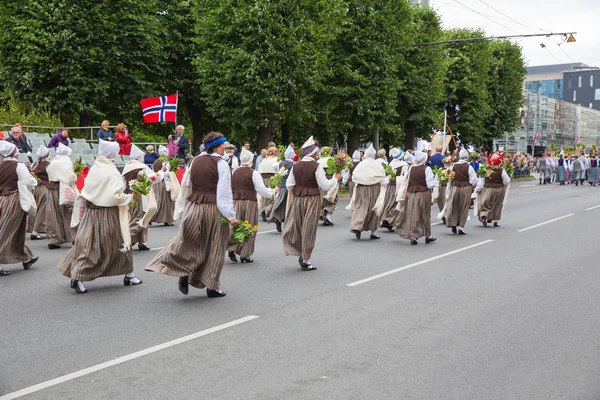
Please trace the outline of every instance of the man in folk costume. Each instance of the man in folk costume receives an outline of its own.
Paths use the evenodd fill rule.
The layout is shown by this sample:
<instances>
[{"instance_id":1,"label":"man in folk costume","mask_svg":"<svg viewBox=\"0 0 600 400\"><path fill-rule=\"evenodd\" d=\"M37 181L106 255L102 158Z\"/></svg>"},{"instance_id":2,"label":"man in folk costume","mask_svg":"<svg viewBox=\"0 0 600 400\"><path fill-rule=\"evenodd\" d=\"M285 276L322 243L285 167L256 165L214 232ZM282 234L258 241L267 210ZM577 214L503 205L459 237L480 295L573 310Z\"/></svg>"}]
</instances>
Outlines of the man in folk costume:
<instances>
[{"instance_id":1,"label":"man in folk costume","mask_svg":"<svg viewBox=\"0 0 600 400\"><path fill-rule=\"evenodd\" d=\"M135 202L131 202L129 209L131 241L132 245L138 244L139 251L146 251L151 249L147 246L148 230L148 224L156 211L157 204L155 195L151 188L149 195L144 199L139 195L133 194ZM125 194L132 194L132 190L130 182L137 180L139 174L144 174L154 182L153 185L163 179L163 175L166 170L166 166L164 166L155 174L147 165L143 163L144 153L134 144L132 144L130 155L131 160L127 162L122 172L123 177L126 185Z\"/></svg>"},{"instance_id":2,"label":"man in folk costume","mask_svg":"<svg viewBox=\"0 0 600 400\"><path fill-rule=\"evenodd\" d=\"M588 175L590 165L589 160L587 156L583 151L582 154L580 158L579 159L581 163L582 167L582 171L580 184L583 185L584 182L587 178L587 173Z\"/></svg>"},{"instance_id":3,"label":"man in folk costume","mask_svg":"<svg viewBox=\"0 0 600 400\"><path fill-rule=\"evenodd\" d=\"M427 244L434 242L436 240L431 233L431 191L438 183L436 178L431 169L425 165L427 158L427 154L420 151L414 151L414 162L408 170L407 177L398 193L405 193L405 198L400 200L398 207L402 209L401 214L396 230L397 234L406 239L410 239L412 245L417 245L419 238L424 236Z\"/></svg>"},{"instance_id":4,"label":"man in folk costume","mask_svg":"<svg viewBox=\"0 0 600 400\"><path fill-rule=\"evenodd\" d=\"M276 225L277 232L282 232L282 225L285 221L288 198L288 191L286 185L287 179L291 170L294 165L294 160L296 154L292 146L289 144L284 153L284 161L274 163L273 168L278 171L282 176L279 191L276 195L273 208L268 223L274 222Z\"/></svg>"},{"instance_id":5,"label":"man in folk costume","mask_svg":"<svg viewBox=\"0 0 600 400\"><path fill-rule=\"evenodd\" d=\"M26 271L39 259L34 257L30 249L25 245L27 216L20 203L20 197L27 195L30 199L34 198L29 191L38 184L25 165L17 160L19 150L14 144L4 141L0 141L0 156L4 158L0 165L0 276L8 276L10 272L2 269L2 264L22 263Z\"/></svg>"},{"instance_id":6,"label":"man in folk costume","mask_svg":"<svg viewBox=\"0 0 600 400\"><path fill-rule=\"evenodd\" d=\"M78 191L74 185L78 177L74 172L73 163L70 157L71 152L70 148L60 143L56 149L56 155L46 169L48 174L49 182L46 187L48 192L46 218L45 222L48 239L48 249L59 249L61 244L73 242L74 234L70 225L72 213L72 202L60 204L61 198L61 193L70 190L76 195Z\"/></svg>"},{"instance_id":7,"label":"man in folk costume","mask_svg":"<svg viewBox=\"0 0 600 400\"><path fill-rule=\"evenodd\" d=\"M488 176L479 180L476 190L478 194L477 201L478 203L477 214L481 223L486 227L488 223L493 222L494 228L499 226L498 222L501 218L502 209L505 202L506 197L507 186L510 182L510 178L506 172L502 167L503 157L501 153L496 152L488 157L488 163L489 167L493 172Z\"/></svg>"},{"instance_id":8,"label":"man in folk costume","mask_svg":"<svg viewBox=\"0 0 600 400\"><path fill-rule=\"evenodd\" d=\"M134 196L125 193L125 183L114 162L118 157L120 148L118 143L100 140L97 157L87 176L85 185L74 205L73 216L71 224L78 227L74 245L60 262L57 267L62 274L71 279L70 286L78 293L88 292L83 283L101 277L124 275L124 286L138 285L143 282L134 276L129 224L128 206Z\"/></svg>"},{"instance_id":9,"label":"man in folk costume","mask_svg":"<svg viewBox=\"0 0 600 400\"><path fill-rule=\"evenodd\" d=\"M273 164L278 161L276 155L277 151L277 147L269 147L267 150L267 155L261 162L258 166L258 171L261 175L265 186L270 187L269 178L277 173L277 171L273 169ZM260 203L261 215L262 219L266 222L272 210L274 203L273 197L267 199L262 197Z\"/></svg>"},{"instance_id":10,"label":"man in folk costume","mask_svg":"<svg viewBox=\"0 0 600 400\"><path fill-rule=\"evenodd\" d=\"M538 171L540 177L539 179L539 183L540 185L545 184L547 184L550 176L550 172L548 171L546 154L545 156L545 154L537 160L536 167Z\"/></svg>"},{"instance_id":11,"label":"man in folk costume","mask_svg":"<svg viewBox=\"0 0 600 400\"><path fill-rule=\"evenodd\" d=\"M376 158L376 152L371 144L365 152L365 158L355 169L352 175L352 179L356 184L353 195L348 208L352 210L352 214L350 231L354 233L357 239L360 239L362 231L371 231L370 239L379 239L380 237L376 234L379 224L379 217L383 209L386 195L386 186L389 182L389 178L386 174L380 158Z\"/></svg>"},{"instance_id":12,"label":"man in folk costume","mask_svg":"<svg viewBox=\"0 0 600 400\"><path fill-rule=\"evenodd\" d=\"M331 179L327 179L324 171L317 162L319 155L318 143L311 137L302 145L303 158L294 165L288 177L286 186L291 196L286 222L283 231L282 240L286 256L299 256L299 265L303 271L312 271L317 269L310 262L311 255L315 245L319 216L322 211L322 198L321 191L328 191L334 188L338 184L341 174L337 174Z\"/></svg>"},{"instance_id":13,"label":"man in folk costume","mask_svg":"<svg viewBox=\"0 0 600 400\"><path fill-rule=\"evenodd\" d=\"M204 151L191 161L182 180L182 189L176 205L175 220L182 218L177 235L171 241L150 263L145 269L167 275L179 277L179 290L187 296L190 284L197 288L207 288L207 295L210 299L227 295L220 288L220 276L230 233L229 225L236 226L237 222L232 193L230 166L222 159L227 139L220 132L209 132L204 139ZM229 224L223 222L221 216L229 220Z\"/></svg>"},{"instance_id":14,"label":"man in folk costume","mask_svg":"<svg viewBox=\"0 0 600 400\"><path fill-rule=\"evenodd\" d=\"M265 186L260 174L252 168L254 155L243 147L240 158L241 165L232 173L232 188L236 217L241 221L248 221L253 227L258 225L258 215L257 192L264 198L271 198L279 189L274 190ZM252 263L253 259L251 257L254 252L256 238L256 234L243 243L230 242L228 254L231 261L237 262L236 252L240 257L241 263Z\"/></svg>"},{"instance_id":15,"label":"man in folk costume","mask_svg":"<svg viewBox=\"0 0 600 400\"><path fill-rule=\"evenodd\" d=\"M333 226L332 216L337 206L338 200L338 190L339 186L335 186L334 188L328 191L322 191L323 199L322 212L323 226ZM326 172L328 168L328 160L332 158L332 152L333 150L329 147L323 147L320 152L321 157L318 161L319 165ZM326 173L326 178L331 180L332 175Z\"/></svg>"},{"instance_id":16,"label":"man in folk costume","mask_svg":"<svg viewBox=\"0 0 600 400\"><path fill-rule=\"evenodd\" d=\"M404 152L400 149L396 148L392 148L389 153L392 160L388 165L395 171L395 175L386 188L385 203L381 216L381 227L386 228L390 231L393 231L398 219L399 214L396 209L397 205L397 187L396 182L397 178L401 176L404 169L408 168L408 164L404 161Z\"/></svg>"},{"instance_id":17,"label":"man in folk costume","mask_svg":"<svg viewBox=\"0 0 600 400\"><path fill-rule=\"evenodd\" d=\"M174 218L175 202L179 194L180 189L180 185L176 175L176 171L170 171L170 163L158 159L154 161L152 168L156 174L164 170L163 179L155 183L152 188L157 201L157 208L156 212L152 218L151 222L161 223L167 226L173 226ZM159 155L168 156L168 149L161 145L158 150Z\"/></svg>"},{"instance_id":18,"label":"man in folk costume","mask_svg":"<svg viewBox=\"0 0 600 400\"><path fill-rule=\"evenodd\" d=\"M48 174L46 170L50 163L47 159L50 154L49 149L42 145L38 148L37 153L38 158L32 167L32 172L39 180L37 185L34 190L34 195L37 207L37 211L35 217L29 217L30 221L32 221L30 240L39 240L44 238L39 234L46 232L45 224L47 208L47 186L49 182Z\"/></svg>"},{"instance_id":19,"label":"man in folk costume","mask_svg":"<svg viewBox=\"0 0 600 400\"><path fill-rule=\"evenodd\" d=\"M574 156L574 158L571 163L570 167L571 175L571 180L574 181L576 186L578 186L580 182L581 180L582 182L582 175L584 171L584 169L580 160L578 156Z\"/></svg>"},{"instance_id":20,"label":"man in folk costume","mask_svg":"<svg viewBox=\"0 0 600 400\"><path fill-rule=\"evenodd\" d=\"M357 165L360 163L362 156L361 158L361 153L357 150L355 150L352 156L352 160L353 164L349 171L348 172L348 180L347 180L350 197L352 197L355 185L355 184L352 180L352 174Z\"/></svg>"},{"instance_id":21,"label":"man in folk costume","mask_svg":"<svg viewBox=\"0 0 600 400\"><path fill-rule=\"evenodd\" d=\"M473 188L478 184L478 179L474 169L467 161L469 153L464 147L459 153L460 160L454 164L451 168L455 175L450 181L448 189L448 198L445 204L445 208L443 211L446 221L447 226L451 228L453 233L461 235L466 234L464 229L468 218L468 214Z\"/></svg>"}]
</instances>

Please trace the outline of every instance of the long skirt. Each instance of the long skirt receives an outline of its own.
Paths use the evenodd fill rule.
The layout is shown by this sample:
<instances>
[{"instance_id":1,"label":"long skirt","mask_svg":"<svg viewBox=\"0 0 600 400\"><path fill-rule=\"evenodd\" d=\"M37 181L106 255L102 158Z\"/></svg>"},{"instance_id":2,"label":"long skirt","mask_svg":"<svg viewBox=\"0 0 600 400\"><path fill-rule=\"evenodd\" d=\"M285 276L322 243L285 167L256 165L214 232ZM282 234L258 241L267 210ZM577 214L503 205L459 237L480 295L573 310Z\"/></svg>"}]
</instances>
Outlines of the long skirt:
<instances>
[{"instance_id":1,"label":"long skirt","mask_svg":"<svg viewBox=\"0 0 600 400\"><path fill-rule=\"evenodd\" d=\"M503 203L506 186L501 188L484 188L481 193L479 201L479 210L478 214L479 218L487 217L488 222L495 221L499 221L501 217Z\"/></svg>"},{"instance_id":2,"label":"long skirt","mask_svg":"<svg viewBox=\"0 0 600 400\"><path fill-rule=\"evenodd\" d=\"M174 217L175 202L171 198L171 193L166 190L165 182L162 181L153 185L152 190L157 200L157 210L151 221L157 223L173 223L174 221L173 215Z\"/></svg>"},{"instance_id":3,"label":"long skirt","mask_svg":"<svg viewBox=\"0 0 600 400\"><path fill-rule=\"evenodd\" d=\"M355 188L356 194L352 214L350 231L354 232L371 231L377 230L379 222L379 218L373 209L377 201L380 191L381 186L379 184L371 185L363 185L357 184Z\"/></svg>"},{"instance_id":4,"label":"long skirt","mask_svg":"<svg viewBox=\"0 0 600 400\"><path fill-rule=\"evenodd\" d=\"M268 198L262 197L261 200L260 205L261 211L265 211L266 215L270 215L274 205L274 196L270 197L272 198ZM266 187L270 189L270 182L268 177L266 178L263 177L263 181Z\"/></svg>"},{"instance_id":5,"label":"long skirt","mask_svg":"<svg viewBox=\"0 0 600 400\"><path fill-rule=\"evenodd\" d=\"M34 189L33 192L37 207L37 212L35 217L28 215L27 228L27 232L31 232L44 233L46 232L45 224L47 204L47 188L43 184L39 183Z\"/></svg>"},{"instance_id":6,"label":"long skirt","mask_svg":"<svg viewBox=\"0 0 600 400\"><path fill-rule=\"evenodd\" d=\"M133 259L131 250L121 251L123 247L123 238L120 227L118 207L102 207L92 208L88 205L80 222L75 237L75 244L57 266L60 272L67 278L84 281L91 281L100 277L123 275L133 272Z\"/></svg>"},{"instance_id":7,"label":"long skirt","mask_svg":"<svg viewBox=\"0 0 600 400\"><path fill-rule=\"evenodd\" d=\"M146 266L145 270L159 272L166 275L180 277L189 276L191 285L198 288L207 287L217 291L220 287L220 277L230 232L230 226L220 220L220 214L216 203L205 204L192 202L187 202L182 217L178 232L168 245Z\"/></svg>"},{"instance_id":8,"label":"long skirt","mask_svg":"<svg viewBox=\"0 0 600 400\"><path fill-rule=\"evenodd\" d=\"M0 264L11 264L18 263L30 260L33 256L31 251L25 244L27 215L21 208L19 200L19 192L14 193L6 196L0 196Z\"/></svg>"},{"instance_id":9,"label":"long skirt","mask_svg":"<svg viewBox=\"0 0 600 400\"><path fill-rule=\"evenodd\" d=\"M417 239L421 237L431 237L431 191L427 190L422 192L407 192L405 202L405 208L396 227L396 233L406 239Z\"/></svg>"},{"instance_id":10,"label":"long skirt","mask_svg":"<svg viewBox=\"0 0 600 400\"><path fill-rule=\"evenodd\" d=\"M462 187L456 186L451 188L452 192L446 204L446 208L445 215L447 220L446 223L448 227L465 227L468 217L468 213L471 199L472 189L471 185Z\"/></svg>"},{"instance_id":11,"label":"long skirt","mask_svg":"<svg viewBox=\"0 0 600 400\"><path fill-rule=\"evenodd\" d=\"M143 228L137 223L143 218L144 214L141 204L141 199L135 206L132 201L129 206L130 233L131 237L131 241L132 245L138 243L147 243L148 233L148 228Z\"/></svg>"},{"instance_id":12,"label":"long skirt","mask_svg":"<svg viewBox=\"0 0 600 400\"><path fill-rule=\"evenodd\" d=\"M322 208L322 197L320 194L311 196L293 196L287 216L287 221L283 230L282 238L285 254L289 255L302 257L305 260L310 260L311 255L315 245L318 223Z\"/></svg>"},{"instance_id":13,"label":"long skirt","mask_svg":"<svg viewBox=\"0 0 600 400\"><path fill-rule=\"evenodd\" d=\"M443 210L446 203L446 192L447 188L446 185L440 185L439 188L439 194L437 199L437 203L439 211Z\"/></svg>"},{"instance_id":14,"label":"long skirt","mask_svg":"<svg viewBox=\"0 0 600 400\"><path fill-rule=\"evenodd\" d=\"M567 175L564 166L558 166L556 170L556 181L561 182L563 182L567 180Z\"/></svg>"},{"instance_id":15,"label":"long skirt","mask_svg":"<svg viewBox=\"0 0 600 400\"><path fill-rule=\"evenodd\" d=\"M59 205L59 189L49 189L47 192L47 199L46 218L45 222L48 239L48 244L58 245L73 242L74 235L70 225L72 213L72 207L65 205Z\"/></svg>"},{"instance_id":16,"label":"long skirt","mask_svg":"<svg viewBox=\"0 0 600 400\"><path fill-rule=\"evenodd\" d=\"M350 198L354 195L353 194L356 184L353 181L349 181L351 182L348 182L348 186Z\"/></svg>"},{"instance_id":17,"label":"long skirt","mask_svg":"<svg viewBox=\"0 0 600 400\"><path fill-rule=\"evenodd\" d=\"M253 226L258 225L258 205L256 201L246 200L235 200L235 206L236 218L239 221L248 221ZM239 243L233 242L232 238L230 238L228 249L229 250L233 251L243 257L250 257L254 252L256 238L256 234L245 242Z\"/></svg>"},{"instance_id":18,"label":"long skirt","mask_svg":"<svg viewBox=\"0 0 600 400\"><path fill-rule=\"evenodd\" d=\"M588 171L588 182L593 183L598 183L599 181L598 167L591 167Z\"/></svg>"},{"instance_id":19,"label":"long skirt","mask_svg":"<svg viewBox=\"0 0 600 400\"><path fill-rule=\"evenodd\" d=\"M278 222L282 223L285 221L288 193L287 188L281 187L279 191L275 196L274 204L268 223L274 222Z\"/></svg>"},{"instance_id":20,"label":"long skirt","mask_svg":"<svg viewBox=\"0 0 600 400\"><path fill-rule=\"evenodd\" d=\"M396 225L399 214L396 208L397 204L396 197L397 193L395 184L389 184L386 189L385 198L385 203L381 216L381 226L385 228L391 228Z\"/></svg>"},{"instance_id":21,"label":"long skirt","mask_svg":"<svg viewBox=\"0 0 600 400\"><path fill-rule=\"evenodd\" d=\"M322 209L324 213L328 213L333 214L337 206L338 200L338 196L337 193L333 201L333 202L323 198L323 202Z\"/></svg>"}]
</instances>

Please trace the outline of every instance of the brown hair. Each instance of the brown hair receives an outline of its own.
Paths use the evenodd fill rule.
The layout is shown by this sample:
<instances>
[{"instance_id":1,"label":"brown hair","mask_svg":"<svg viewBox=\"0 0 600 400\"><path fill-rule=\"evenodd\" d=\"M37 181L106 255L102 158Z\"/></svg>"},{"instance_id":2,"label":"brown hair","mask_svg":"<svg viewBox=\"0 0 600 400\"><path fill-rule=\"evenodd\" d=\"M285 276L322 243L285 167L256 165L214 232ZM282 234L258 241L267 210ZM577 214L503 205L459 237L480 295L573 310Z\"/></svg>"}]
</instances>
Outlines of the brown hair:
<instances>
[{"instance_id":1,"label":"brown hair","mask_svg":"<svg viewBox=\"0 0 600 400\"><path fill-rule=\"evenodd\" d=\"M116 126L116 130L119 131L124 131L127 127L124 123L120 123Z\"/></svg>"},{"instance_id":2,"label":"brown hair","mask_svg":"<svg viewBox=\"0 0 600 400\"><path fill-rule=\"evenodd\" d=\"M211 142L225 136L221 133L212 131L207 134L204 138L203 143L205 147L205 151L210 154L213 153L214 146L209 148L205 145Z\"/></svg>"}]
</instances>

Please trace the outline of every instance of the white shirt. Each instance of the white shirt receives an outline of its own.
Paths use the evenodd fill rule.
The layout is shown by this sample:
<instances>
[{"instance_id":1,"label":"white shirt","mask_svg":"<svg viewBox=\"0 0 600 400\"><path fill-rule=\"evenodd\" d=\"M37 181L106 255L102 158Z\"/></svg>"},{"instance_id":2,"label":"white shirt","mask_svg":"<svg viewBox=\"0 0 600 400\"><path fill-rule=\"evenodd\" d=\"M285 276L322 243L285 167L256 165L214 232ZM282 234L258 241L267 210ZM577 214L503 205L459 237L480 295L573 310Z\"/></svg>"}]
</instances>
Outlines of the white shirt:
<instances>
[{"instance_id":1,"label":"white shirt","mask_svg":"<svg viewBox=\"0 0 600 400\"><path fill-rule=\"evenodd\" d=\"M18 182L24 184L30 188L37 186L37 182L28 169L25 164L19 162L16 159L9 157L5 158L4 157L4 161L10 161L18 163L16 170L18 177Z\"/></svg>"},{"instance_id":2,"label":"white shirt","mask_svg":"<svg viewBox=\"0 0 600 400\"><path fill-rule=\"evenodd\" d=\"M222 215L229 220L235 219L236 217L232 192L231 181L231 170L227 162L223 160L218 153L212 153L210 156L221 158L217 164L219 177L217 185L217 206ZM208 153L204 152L200 156L208 155Z\"/></svg>"},{"instance_id":3,"label":"white shirt","mask_svg":"<svg viewBox=\"0 0 600 400\"><path fill-rule=\"evenodd\" d=\"M478 178L474 169L470 164L468 170L469 179L469 183L474 187L476 186L478 182ZM462 159L455 163L456 164L467 164L466 160Z\"/></svg>"},{"instance_id":4,"label":"white shirt","mask_svg":"<svg viewBox=\"0 0 600 400\"><path fill-rule=\"evenodd\" d=\"M334 188L338 184L338 180L336 178L328 179L326 177L325 170L322 168L317 168L315 172L315 177L318 185L321 190L326 192ZM294 188L296 184L294 174L293 175L294 169L292 168L287 179L286 183L286 187L290 192ZM315 161L312 157L304 156L299 162L313 162Z\"/></svg>"},{"instance_id":5,"label":"white shirt","mask_svg":"<svg viewBox=\"0 0 600 400\"><path fill-rule=\"evenodd\" d=\"M256 191L259 195L265 198L271 198L274 194L275 193L273 189L269 188L266 187L262 178L261 174L254 170L252 176L253 183Z\"/></svg>"},{"instance_id":6,"label":"white shirt","mask_svg":"<svg viewBox=\"0 0 600 400\"><path fill-rule=\"evenodd\" d=\"M432 171L430 167L426 167L425 170L425 178L428 189L433 189L433 188L438 186L439 183L437 179L435 174Z\"/></svg>"}]
</instances>

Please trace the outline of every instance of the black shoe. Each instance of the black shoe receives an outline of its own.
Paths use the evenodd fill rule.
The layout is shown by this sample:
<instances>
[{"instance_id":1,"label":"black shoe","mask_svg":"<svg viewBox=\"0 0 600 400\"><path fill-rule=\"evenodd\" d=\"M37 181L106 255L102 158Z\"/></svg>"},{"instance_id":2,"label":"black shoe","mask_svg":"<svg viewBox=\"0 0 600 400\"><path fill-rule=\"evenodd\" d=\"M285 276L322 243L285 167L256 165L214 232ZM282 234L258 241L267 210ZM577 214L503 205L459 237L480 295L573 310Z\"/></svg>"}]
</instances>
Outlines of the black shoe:
<instances>
[{"instance_id":1,"label":"black shoe","mask_svg":"<svg viewBox=\"0 0 600 400\"><path fill-rule=\"evenodd\" d=\"M361 238L361 232L359 231L352 231L354 232L357 239L360 240Z\"/></svg>"},{"instance_id":2,"label":"black shoe","mask_svg":"<svg viewBox=\"0 0 600 400\"><path fill-rule=\"evenodd\" d=\"M453 234L456 234L457 232L457 228L456 227L452 227L452 229L451 229Z\"/></svg>"},{"instance_id":3,"label":"black shoe","mask_svg":"<svg viewBox=\"0 0 600 400\"><path fill-rule=\"evenodd\" d=\"M308 264L303 262L301 265L301 270L304 271L313 271L317 269L317 267L315 267L311 264Z\"/></svg>"},{"instance_id":4,"label":"black shoe","mask_svg":"<svg viewBox=\"0 0 600 400\"><path fill-rule=\"evenodd\" d=\"M299 257L298 261L300 266L302 267L303 263L303 258L301 257Z\"/></svg>"},{"instance_id":5,"label":"black shoe","mask_svg":"<svg viewBox=\"0 0 600 400\"><path fill-rule=\"evenodd\" d=\"M500 226L498 222L494 222L493 225L495 227L499 227Z\"/></svg>"},{"instance_id":6,"label":"black shoe","mask_svg":"<svg viewBox=\"0 0 600 400\"><path fill-rule=\"evenodd\" d=\"M387 228L389 232L393 232L394 230L394 226L393 228L390 224Z\"/></svg>"},{"instance_id":7,"label":"black shoe","mask_svg":"<svg viewBox=\"0 0 600 400\"><path fill-rule=\"evenodd\" d=\"M148 246L142 243L138 244L138 247L139 251L148 251L151 249Z\"/></svg>"},{"instance_id":8,"label":"black shoe","mask_svg":"<svg viewBox=\"0 0 600 400\"><path fill-rule=\"evenodd\" d=\"M249 257L242 257L241 255L240 259L241 263L252 263L254 260Z\"/></svg>"},{"instance_id":9,"label":"black shoe","mask_svg":"<svg viewBox=\"0 0 600 400\"><path fill-rule=\"evenodd\" d=\"M26 271L27 270L35 263L39 260L39 257L37 256L30 259L30 260L23 263L23 267Z\"/></svg>"},{"instance_id":10,"label":"black shoe","mask_svg":"<svg viewBox=\"0 0 600 400\"><path fill-rule=\"evenodd\" d=\"M446 216L442 217L442 221L445 226L446 224L446 217L444 217Z\"/></svg>"},{"instance_id":11,"label":"black shoe","mask_svg":"<svg viewBox=\"0 0 600 400\"><path fill-rule=\"evenodd\" d=\"M430 238L425 238L426 245L427 244L432 243L436 241L436 238L434 237Z\"/></svg>"},{"instance_id":12,"label":"black shoe","mask_svg":"<svg viewBox=\"0 0 600 400\"><path fill-rule=\"evenodd\" d=\"M334 226L334 223L325 218L323 220L323 226Z\"/></svg>"},{"instance_id":13,"label":"black shoe","mask_svg":"<svg viewBox=\"0 0 600 400\"><path fill-rule=\"evenodd\" d=\"M487 222L487 217L483 217L482 216L481 221L484 227L487 227L488 221Z\"/></svg>"},{"instance_id":14,"label":"black shoe","mask_svg":"<svg viewBox=\"0 0 600 400\"><path fill-rule=\"evenodd\" d=\"M380 237L376 235L371 234L370 237L370 239L374 240L379 239L380 239Z\"/></svg>"},{"instance_id":15,"label":"black shoe","mask_svg":"<svg viewBox=\"0 0 600 400\"><path fill-rule=\"evenodd\" d=\"M6 271L2 269L0 269L0 276L7 276L11 274L9 271Z\"/></svg>"},{"instance_id":16,"label":"black shoe","mask_svg":"<svg viewBox=\"0 0 600 400\"><path fill-rule=\"evenodd\" d=\"M54 249L58 249L62 247L59 245L52 244L48 244L48 248L51 250Z\"/></svg>"},{"instance_id":17,"label":"black shoe","mask_svg":"<svg viewBox=\"0 0 600 400\"><path fill-rule=\"evenodd\" d=\"M264 223L265 222L267 221L266 212L264 211L261 212L261 217Z\"/></svg>"},{"instance_id":18,"label":"black shoe","mask_svg":"<svg viewBox=\"0 0 600 400\"><path fill-rule=\"evenodd\" d=\"M210 298L225 297L226 295L226 293L219 290L214 290L207 288L207 296Z\"/></svg>"},{"instance_id":19,"label":"black shoe","mask_svg":"<svg viewBox=\"0 0 600 400\"><path fill-rule=\"evenodd\" d=\"M174 226L174 224L172 223L164 223L164 226Z\"/></svg>"},{"instance_id":20,"label":"black shoe","mask_svg":"<svg viewBox=\"0 0 600 400\"><path fill-rule=\"evenodd\" d=\"M38 235L31 234L30 239L33 240L40 240L44 239L41 235L37 234Z\"/></svg>"},{"instance_id":21,"label":"black shoe","mask_svg":"<svg viewBox=\"0 0 600 400\"><path fill-rule=\"evenodd\" d=\"M282 226L281 222L277 221L274 223L276 224L276 228L277 232L281 233L282 231Z\"/></svg>"},{"instance_id":22,"label":"black shoe","mask_svg":"<svg viewBox=\"0 0 600 400\"><path fill-rule=\"evenodd\" d=\"M458 234L461 235L466 235L466 232L461 228L458 229Z\"/></svg>"},{"instance_id":23,"label":"black shoe","mask_svg":"<svg viewBox=\"0 0 600 400\"><path fill-rule=\"evenodd\" d=\"M411 239L411 245L417 245L418 243L417 239Z\"/></svg>"},{"instance_id":24,"label":"black shoe","mask_svg":"<svg viewBox=\"0 0 600 400\"><path fill-rule=\"evenodd\" d=\"M179 280L179 289L182 294L187 295L189 290L189 286L188 277L186 276L184 277L180 277Z\"/></svg>"},{"instance_id":25,"label":"black shoe","mask_svg":"<svg viewBox=\"0 0 600 400\"><path fill-rule=\"evenodd\" d=\"M78 281L79 280L73 280L73 278L70 282L70 287L75 290L78 294L87 293L87 289L84 289L83 291L79 288Z\"/></svg>"},{"instance_id":26,"label":"black shoe","mask_svg":"<svg viewBox=\"0 0 600 400\"><path fill-rule=\"evenodd\" d=\"M228 254L229 258L232 262L236 262L237 263L238 261L234 251L228 251Z\"/></svg>"},{"instance_id":27,"label":"black shoe","mask_svg":"<svg viewBox=\"0 0 600 400\"><path fill-rule=\"evenodd\" d=\"M124 278L124 286L135 285L139 285L143 283L142 279L141 281L140 279L138 283L131 282L133 281L130 280L134 278L130 278L126 276Z\"/></svg>"}]
</instances>

